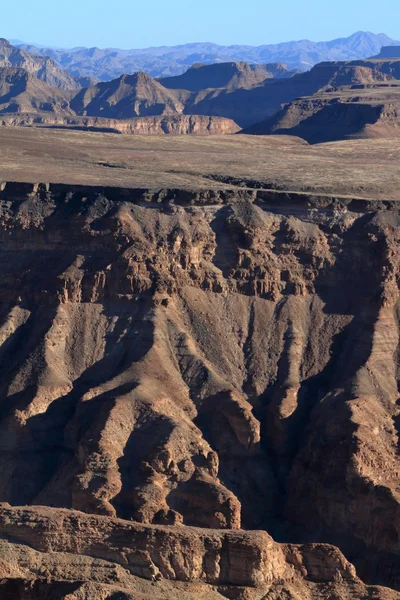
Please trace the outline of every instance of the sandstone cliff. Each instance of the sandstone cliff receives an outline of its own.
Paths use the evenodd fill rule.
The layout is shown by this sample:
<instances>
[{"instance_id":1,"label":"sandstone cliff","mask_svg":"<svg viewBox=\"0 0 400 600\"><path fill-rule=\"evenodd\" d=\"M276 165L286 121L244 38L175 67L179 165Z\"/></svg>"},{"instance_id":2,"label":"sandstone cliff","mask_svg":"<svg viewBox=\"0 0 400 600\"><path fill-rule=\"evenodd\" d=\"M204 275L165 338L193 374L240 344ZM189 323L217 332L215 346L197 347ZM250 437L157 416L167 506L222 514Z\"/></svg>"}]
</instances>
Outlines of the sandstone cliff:
<instances>
[{"instance_id":1,"label":"sandstone cliff","mask_svg":"<svg viewBox=\"0 0 400 600\"><path fill-rule=\"evenodd\" d=\"M2 563L7 593L23 598L28 580L34 586L57 585L73 567L54 571L54 552L79 555L86 586L99 581L110 566L93 564L94 559L118 565L132 564L133 576L214 586L214 592L233 598L399 598L400 574L398 350L399 344L399 213L396 203L311 197L252 190L164 191L5 183L0 191L0 365L0 500L13 506L48 506L55 510L1 508L0 530L20 572ZM366 589L339 550L316 545L329 542L338 546L366 583L391 587ZM241 529L267 530L281 545L274 544L266 533L244 534ZM109 594L95 596L93 590L70 598L114 597ZM168 557L174 563L171 571L163 552L165 531ZM246 550L229 550L231 542ZM70 566L71 556L59 558ZM67 512L71 508L90 516ZM45 567L39 578L38 563Z\"/></svg>"},{"instance_id":2,"label":"sandstone cliff","mask_svg":"<svg viewBox=\"0 0 400 600\"><path fill-rule=\"evenodd\" d=\"M111 119L92 117L69 117L58 115L40 115L26 113L0 116L0 126L40 126L50 128L55 128L116 133L134 135L211 135L234 134L240 131L239 126L230 119L219 117L210 117L198 115L167 115L151 117L140 117L132 119Z\"/></svg>"}]
</instances>

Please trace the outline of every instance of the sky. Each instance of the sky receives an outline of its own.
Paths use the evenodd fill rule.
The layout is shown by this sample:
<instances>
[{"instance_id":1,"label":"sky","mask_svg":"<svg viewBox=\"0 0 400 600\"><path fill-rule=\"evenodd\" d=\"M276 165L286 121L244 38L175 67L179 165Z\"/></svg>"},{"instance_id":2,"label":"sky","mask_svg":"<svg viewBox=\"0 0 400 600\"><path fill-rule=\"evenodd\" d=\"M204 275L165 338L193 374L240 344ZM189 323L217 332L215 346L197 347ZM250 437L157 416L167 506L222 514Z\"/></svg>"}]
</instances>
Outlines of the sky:
<instances>
[{"instance_id":1,"label":"sky","mask_svg":"<svg viewBox=\"0 0 400 600\"><path fill-rule=\"evenodd\" d=\"M113 0L20 0L16 2L1 2L0 37L60 47L88 46L126 48L143 48L151 46L174 45L192 42L213 42L226 45L235 44L260 45L300 39L310 39L314 41L328 40L349 35L360 30L385 33L396 40L400 40L400 0L302 0L196 0Z\"/></svg>"}]
</instances>

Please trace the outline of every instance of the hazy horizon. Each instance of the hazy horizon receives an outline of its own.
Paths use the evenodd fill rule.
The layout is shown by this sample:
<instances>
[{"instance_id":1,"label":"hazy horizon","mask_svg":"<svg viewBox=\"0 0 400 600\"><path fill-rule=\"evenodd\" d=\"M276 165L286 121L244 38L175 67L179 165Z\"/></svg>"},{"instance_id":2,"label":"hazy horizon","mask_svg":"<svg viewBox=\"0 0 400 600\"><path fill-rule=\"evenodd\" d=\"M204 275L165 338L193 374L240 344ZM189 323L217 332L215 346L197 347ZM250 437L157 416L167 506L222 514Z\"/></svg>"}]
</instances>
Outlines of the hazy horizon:
<instances>
[{"instance_id":1,"label":"hazy horizon","mask_svg":"<svg viewBox=\"0 0 400 600\"><path fill-rule=\"evenodd\" d=\"M255 46L300 40L323 41L348 37L359 30L383 33L396 40L400 38L400 32L397 18L400 14L400 10L393 0L381 0L378 13L371 0L355 0L351 4L343 0L337 0L334 6L314 0L310 0L306 7L294 0L288 0L285 5L266 3L262 0L254 0L250 3L233 4L225 0L216 3L212 0L204 0L198 8L190 6L183 0L175 0L172 5L156 0L150 5L135 6L128 0L123 0L111 11L107 0L69 1L67 10L56 7L53 0L37 0L36 4L22 0L23 8L15 19L15 11L11 3L3 7L1 36L9 39L48 46L69 48L82 46L103 48L140 49L151 47L183 45L189 43L214 43L220 45L248 45Z\"/></svg>"},{"instance_id":2,"label":"hazy horizon","mask_svg":"<svg viewBox=\"0 0 400 600\"><path fill-rule=\"evenodd\" d=\"M58 46L44 43L40 40L36 40L15 38L11 38L4 35L0 36L6 39L13 45L24 44L40 47L47 47L55 49L72 49L82 47L88 48L95 47L102 49L140 50L144 50L153 48L174 47L192 45L204 45L208 44L213 45L231 47L243 45L243 46L256 47L267 45L276 45L290 43L299 43L303 42L320 43L333 41L339 39L347 39L352 36L361 33L376 35L386 35L395 41L400 42L400 34L396 37L388 36L387 32L379 32L358 30L346 36L340 35L334 38L320 39L303 38L293 39L283 39L278 42L267 42L264 44L221 44L211 40L201 40L189 41L178 44L167 44L137 47L139 46L132 46L123 48L122 46L90 46L86 45L66 46Z\"/></svg>"}]
</instances>

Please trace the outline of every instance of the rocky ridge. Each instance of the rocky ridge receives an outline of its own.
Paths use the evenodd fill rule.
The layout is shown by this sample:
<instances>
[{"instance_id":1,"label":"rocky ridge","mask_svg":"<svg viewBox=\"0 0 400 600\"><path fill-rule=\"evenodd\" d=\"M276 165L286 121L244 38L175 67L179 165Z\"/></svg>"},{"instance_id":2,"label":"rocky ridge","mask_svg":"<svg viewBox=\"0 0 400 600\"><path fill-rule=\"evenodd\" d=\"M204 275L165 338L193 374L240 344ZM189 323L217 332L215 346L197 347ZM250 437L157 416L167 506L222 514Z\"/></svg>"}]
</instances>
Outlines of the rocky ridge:
<instances>
[{"instance_id":1,"label":"rocky ridge","mask_svg":"<svg viewBox=\"0 0 400 600\"><path fill-rule=\"evenodd\" d=\"M57 65L55 61L47 56L38 56L16 47L10 44L7 40L0 38L0 68L14 68L23 69L31 75L53 87L61 89L78 89L89 80L84 78L81 80L72 76L69 72L64 70Z\"/></svg>"},{"instance_id":2,"label":"rocky ridge","mask_svg":"<svg viewBox=\"0 0 400 600\"><path fill-rule=\"evenodd\" d=\"M297 71L289 71L285 64L280 63L253 65L243 62L234 62L230 63L219 63L211 65L195 64L183 74L179 76L158 79L165 88L187 90L193 92L198 92L202 90L209 89L225 88L230 90L234 90L244 88L248 89L257 85L268 79L275 79L288 78L294 75Z\"/></svg>"},{"instance_id":3,"label":"rocky ridge","mask_svg":"<svg viewBox=\"0 0 400 600\"><path fill-rule=\"evenodd\" d=\"M265 121L245 129L243 133L262 135L275 134L293 135L301 137L310 143L318 143L343 139L360 138L364 137L377 138L381 137L394 138L400 135L400 82L393 81L388 83L374 84L359 84L334 88L328 88L310 96L297 99L287 105L275 115Z\"/></svg>"}]
</instances>

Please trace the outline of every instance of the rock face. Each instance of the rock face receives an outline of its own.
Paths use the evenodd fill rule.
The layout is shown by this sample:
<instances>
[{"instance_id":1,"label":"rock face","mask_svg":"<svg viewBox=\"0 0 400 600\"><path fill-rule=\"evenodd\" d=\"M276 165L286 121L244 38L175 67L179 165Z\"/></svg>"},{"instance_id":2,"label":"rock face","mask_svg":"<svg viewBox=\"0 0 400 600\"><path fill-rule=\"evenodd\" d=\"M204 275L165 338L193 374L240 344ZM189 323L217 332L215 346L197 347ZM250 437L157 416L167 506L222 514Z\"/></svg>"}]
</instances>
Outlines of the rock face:
<instances>
[{"instance_id":1,"label":"rock face","mask_svg":"<svg viewBox=\"0 0 400 600\"><path fill-rule=\"evenodd\" d=\"M248 600L259 598L301 598L305 600L337 593L337 597L359 599L367 597L386 600L397 597L389 589L365 586L357 577L354 568L335 547L322 544L297 545L281 545L276 543L264 532L227 532L178 527L142 526L121 520L90 516L78 512L39 507L26 509L2 507L0 511L1 540L0 589L3 598L39 600L44 598L89 599L108 598L134 599L157 598L211 599L234 598Z\"/></svg>"},{"instance_id":2,"label":"rock face","mask_svg":"<svg viewBox=\"0 0 400 600\"><path fill-rule=\"evenodd\" d=\"M115 587L153 598L155 591L134 586L130 577L185 583L186 588L172 587L170 592L195 597L258 599L400 598L400 575L398 457L398 304L400 215L396 203L297 196L254 190L162 191L5 183L1 186L0 239L0 502L0 532L4 539L0 571L6 595L17 597L114 598ZM367 589L338 549L317 544L332 543L341 549L367 583L384 585L392 589ZM72 560L81 565L81 588L65 592L65 581L78 580ZM268 530L282 545L274 543L266 533L244 533L241 529ZM117 573L111 583L105 573ZM55 570L55 559L65 566Z\"/></svg>"},{"instance_id":3,"label":"rock face","mask_svg":"<svg viewBox=\"0 0 400 600\"><path fill-rule=\"evenodd\" d=\"M155 80L143 73L123 77L113 82L99 84L82 90L77 94L68 90L59 90L51 87L23 69L11 68L0 69L0 121L2 125L15 126L30 126L35 125L72 127L129 134L155 135L174 134L229 134L236 133L241 129L231 119L201 115L183 115L184 106L173 91L168 90Z\"/></svg>"},{"instance_id":4,"label":"rock face","mask_svg":"<svg viewBox=\"0 0 400 600\"><path fill-rule=\"evenodd\" d=\"M140 117L133 119L111 119L91 117L65 117L58 115L37 115L28 113L20 115L3 115L0 119L0 126L41 126L52 128L105 132L133 135L211 135L234 134L240 131L239 126L231 120L221 117L211 117L196 115L167 115L156 117Z\"/></svg>"}]
</instances>

